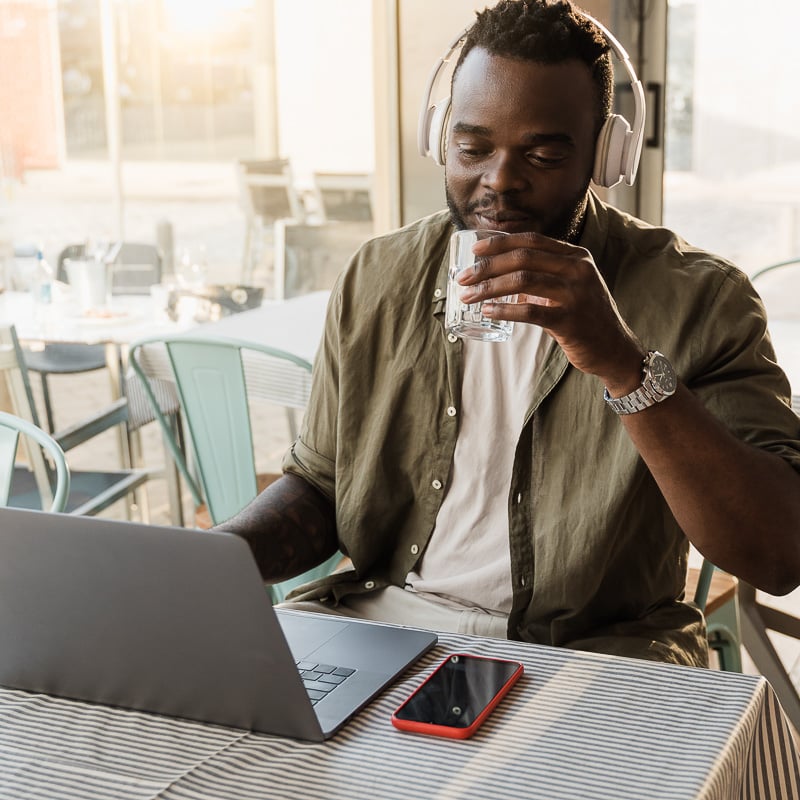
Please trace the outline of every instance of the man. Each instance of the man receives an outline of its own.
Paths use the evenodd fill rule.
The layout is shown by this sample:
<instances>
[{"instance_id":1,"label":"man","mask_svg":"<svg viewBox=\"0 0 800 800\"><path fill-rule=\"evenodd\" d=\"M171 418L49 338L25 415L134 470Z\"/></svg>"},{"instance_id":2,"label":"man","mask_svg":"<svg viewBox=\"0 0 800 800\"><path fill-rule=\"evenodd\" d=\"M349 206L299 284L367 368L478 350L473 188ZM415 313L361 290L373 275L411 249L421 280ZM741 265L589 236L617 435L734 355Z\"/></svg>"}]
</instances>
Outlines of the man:
<instances>
[{"instance_id":1,"label":"man","mask_svg":"<svg viewBox=\"0 0 800 800\"><path fill-rule=\"evenodd\" d=\"M682 600L689 540L713 563L772 593L785 593L800 583L800 425L788 406L788 382L775 364L761 306L746 278L731 265L603 204L589 188L598 132L610 112L612 79L607 42L597 28L566 2L506 0L480 14L464 44L454 76L445 175L449 209L365 244L334 288L303 431L284 461L285 475L223 528L247 537L266 581L278 582L318 564L339 548L351 559L353 568L318 582L300 594L300 607L689 664L707 663L702 615ZM518 304L485 304L483 314L516 321L513 338L501 344L457 340L443 329L448 239L454 225L505 232L475 245L479 265L462 279L464 301L477 302L516 293Z\"/></svg>"}]
</instances>

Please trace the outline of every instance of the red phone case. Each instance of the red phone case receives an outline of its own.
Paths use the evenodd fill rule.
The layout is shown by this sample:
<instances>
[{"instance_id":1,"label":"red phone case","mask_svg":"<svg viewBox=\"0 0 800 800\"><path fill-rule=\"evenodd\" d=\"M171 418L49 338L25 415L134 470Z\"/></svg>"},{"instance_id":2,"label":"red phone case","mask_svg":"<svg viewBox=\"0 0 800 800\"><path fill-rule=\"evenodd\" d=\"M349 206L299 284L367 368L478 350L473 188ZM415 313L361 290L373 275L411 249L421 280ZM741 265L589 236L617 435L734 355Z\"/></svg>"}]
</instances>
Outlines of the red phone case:
<instances>
[{"instance_id":1,"label":"red phone case","mask_svg":"<svg viewBox=\"0 0 800 800\"><path fill-rule=\"evenodd\" d=\"M524 672L523 664L506 659L499 659L462 653L455 653L447 656L426 679L394 712L391 719L392 724L399 730L458 739L465 739L472 736ZM517 668L496 692L470 725L465 727L458 727L405 719L401 719L397 715L418 693L423 692L429 681L433 680L439 671L445 669L449 661L454 656L488 662L502 662L508 664L515 664Z\"/></svg>"}]
</instances>

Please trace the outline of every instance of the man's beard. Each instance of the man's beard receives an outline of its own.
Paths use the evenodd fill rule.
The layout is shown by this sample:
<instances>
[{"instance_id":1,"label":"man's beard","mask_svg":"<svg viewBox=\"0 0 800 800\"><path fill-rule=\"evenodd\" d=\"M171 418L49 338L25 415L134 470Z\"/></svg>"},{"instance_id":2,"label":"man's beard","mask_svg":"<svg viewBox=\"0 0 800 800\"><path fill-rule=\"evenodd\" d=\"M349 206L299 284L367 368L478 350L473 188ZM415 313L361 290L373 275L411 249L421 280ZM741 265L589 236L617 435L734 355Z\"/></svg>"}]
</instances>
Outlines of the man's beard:
<instances>
[{"instance_id":1,"label":"man's beard","mask_svg":"<svg viewBox=\"0 0 800 800\"><path fill-rule=\"evenodd\" d=\"M582 228L586 206L588 183L571 199L566 210L545 229L539 232L551 238L570 243L578 242ZM447 204L453 225L460 231L469 227L455 204L445 177L445 187ZM481 200L470 204L467 208L467 214L471 214L483 208L490 208L494 203L496 195L488 191ZM518 210L535 219L537 215L524 208L512 204L505 206L510 210Z\"/></svg>"}]
</instances>

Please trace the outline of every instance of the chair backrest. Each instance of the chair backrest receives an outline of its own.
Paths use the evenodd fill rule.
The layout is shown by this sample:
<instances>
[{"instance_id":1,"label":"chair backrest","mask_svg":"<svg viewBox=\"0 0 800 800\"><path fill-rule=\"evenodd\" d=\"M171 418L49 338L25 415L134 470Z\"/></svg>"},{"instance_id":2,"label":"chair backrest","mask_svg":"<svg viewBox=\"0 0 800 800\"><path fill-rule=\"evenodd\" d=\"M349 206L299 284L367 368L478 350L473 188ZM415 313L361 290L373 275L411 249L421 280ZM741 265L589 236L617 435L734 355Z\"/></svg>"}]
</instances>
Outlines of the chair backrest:
<instances>
[{"instance_id":1,"label":"chair backrest","mask_svg":"<svg viewBox=\"0 0 800 800\"><path fill-rule=\"evenodd\" d=\"M242 205L248 218L257 219L264 223L271 223L278 219L288 218L303 222L305 215L303 205L295 186L293 173L288 159L260 160L239 160L237 170Z\"/></svg>"},{"instance_id":2,"label":"chair backrest","mask_svg":"<svg viewBox=\"0 0 800 800\"><path fill-rule=\"evenodd\" d=\"M15 465L20 434L32 440L49 455L53 463L56 477L56 486L51 498L42 497L43 505L50 499L50 510L54 512L63 512L66 507L70 485L70 475L64 452L56 441L41 429L26 420L14 415L0 411L0 505L5 506L8 501L15 471Z\"/></svg>"},{"instance_id":3,"label":"chair backrest","mask_svg":"<svg viewBox=\"0 0 800 800\"><path fill-rule=\"evenodd\" d=\"M214 525L229 518L246 506L257 494L256 471L247 387L257 381L275 383L273 392L259 390L259 395L289 405L296 405L296 398L282 395L283 385L290 386L297 381L289 379L289 373L301 372L310 381L311 363L283 351L234 340L188 336L176 336L142 340L131 345L129 358L154 409L171 452L197 504L205 501ZM177 387L183 419L191 446L192 464L199 479L199 485L159 405L149 379L163 375L163 362L166 357Z\"/></svg>"},{"instance_id":4,"label":"chair backrest","mask_svg":"<svg viewBox=\"0 0 800 800\"><path fill-rule=\"evenodd\" d=\"M56 278L63 283L69 283L65 263L66 259L80 259L86 255L86 245L81 243L76 244L71 244L64 247L59 254L57 264Z\"/></svg>"},{"instance_id":5,"label":"chair backrest","mask_svg":"<svg viewBox=\"0 0 800 800\"><path fill-rule=\"evenodd\" d=\"M153 244L136 242L121 242L113 246L109 252L109 258L113 260L113 274L112 293L120 295L149 295L150 286L161 283L163 268L163 262L162 255L158 247Z\"/></svg>"},{"instance_id":6,"label":"chair backrest","mask_svg":"<svg viewBox=\"0 0 800 800\"><path fill-rule=\"evenodd\" d=\"M782 320L800 320L800 303L798 299L800 295L800 257L775 263L758 270L751 275L750 279L764 302L770 321Z\"/></svg>"},{"instance_id":7,"label":"chair backrest","mask_svg":"<svg viewBox=\"0 0 800 800\"><path fill-rule=\"evenodd\" d=\"M22 350L14 326L0 324L0 378L4 383L14 415L21 418L37 428L41 428ZM28 463L34 475L37 486L44 505L51 502L52 494L50 479L50 470L44 458L40 447L31 447L27 437L24 442Z\"/></svg>"},{"instance_id":8,"label":"chair backrest","mask_svg":"<svg viewBox=\"0 0 800 800\"><path fill-rule=\"evenodd\" d=\"M331 222L324 224L297 224L290 221L277 221L274 226L274 265L275 295L278 300L332 288L338 276L361 245L373 235L372 222Z\"/></svg>"},{"instance_id":9,"label":"chair backrest","mask_svg":"<svg viewBox=\"0 0 800 800\"><path fill-rule=\"evenodd\" d=\"M336 221L361 222L373 220L372 201L372 176L368 173L345 173L315 172L313 176L316 202L322 221Z\"/></svg>"}]
</instances>

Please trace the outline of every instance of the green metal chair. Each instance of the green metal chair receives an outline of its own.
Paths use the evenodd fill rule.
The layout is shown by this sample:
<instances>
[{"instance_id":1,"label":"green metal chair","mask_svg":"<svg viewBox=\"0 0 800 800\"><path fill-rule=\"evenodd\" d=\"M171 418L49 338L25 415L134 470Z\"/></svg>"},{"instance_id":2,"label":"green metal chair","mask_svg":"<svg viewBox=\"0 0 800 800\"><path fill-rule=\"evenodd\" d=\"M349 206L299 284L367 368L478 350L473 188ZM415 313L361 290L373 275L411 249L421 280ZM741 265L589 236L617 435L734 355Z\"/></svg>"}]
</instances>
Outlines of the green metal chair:
<instances>
[{"instance_id":1,"label":"green metal chair","mask_svg":"<svg viewBox=\"0 0 800 800\"><path fill-rule=\"evenodd\" d=\"M705 558L699 570L690 570L690 581L696 580L693 596L693 603L706 615L707 635L710 649L716 652L721 671L742 672L741 641L738 601L738 583L735 578L719 570Z\"/></svg>"},{"instance_id":2,"label":"green metal chair","mask_svg":"<svg viewBox=\"0 0 800 800\"><path fill-rule=\"evenodd\" d=\"M72 469L70 487L65 512L79 515L95 515L120 500L128 501L134 491L149 479L150 471L142 469ZM41 429L22 349L13 326L0 325L0 381L3 381L10 397L14 414ZM128 418L127 402L123 397L78 423L51 434L65 453L106 431L124 427ZM20 508L41 509L41 498L46 495L53 478L52 469L41 453L33 450L28 468L17 467L7 505Z\"/></svg>"},{"instance_id":3,"label":"green metal chair","mask_svg":"<svg viewBox=\"0 0 800 800\"><path fill-rule=\"evenodd\" d=\"M55 487L51 497L42 497L42 508L49 500L51 512L63 512L66 508L70 485L70 474L64 452L58 443L48 434L28 421L14 415L0 411L0 506L7 506L15 473L15 467L20 435L34 441L52 460L56 478Z\"/></svg>"},{"instance_id":4,"label":"green metal chair","mask_svg":"<svg viewBox=\"0 0 800 800\"><path fill-rule=\"evenodd\" d=\"M281 404L294 404L292 393L297 384L310 382L311 363L283 351L238 340L192 336L146 338L131 345L128 358L149 398L172 456L191 494L196 507L205 504L214 525L232 517L257 496L258 479L255 461L248 386L259 385L259 396ZM186 432L187 448L182 449L152 390L151 379L164 372L161 364L167 358L180 398L181 416ZM291 588L330 573L342 557L338 554L312 570L288 581L269 587L273 602L281 602Z\"/></svg>"}]
</instances>

